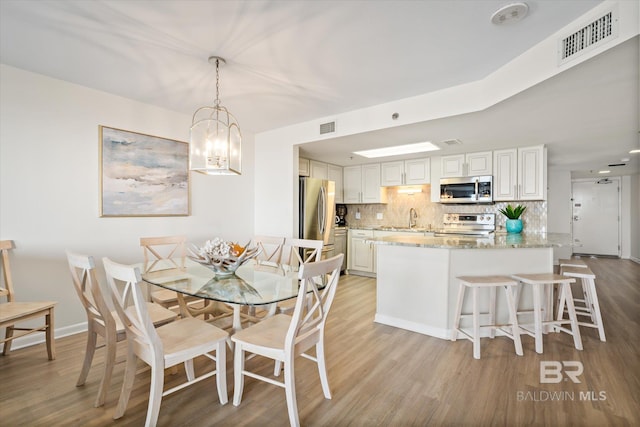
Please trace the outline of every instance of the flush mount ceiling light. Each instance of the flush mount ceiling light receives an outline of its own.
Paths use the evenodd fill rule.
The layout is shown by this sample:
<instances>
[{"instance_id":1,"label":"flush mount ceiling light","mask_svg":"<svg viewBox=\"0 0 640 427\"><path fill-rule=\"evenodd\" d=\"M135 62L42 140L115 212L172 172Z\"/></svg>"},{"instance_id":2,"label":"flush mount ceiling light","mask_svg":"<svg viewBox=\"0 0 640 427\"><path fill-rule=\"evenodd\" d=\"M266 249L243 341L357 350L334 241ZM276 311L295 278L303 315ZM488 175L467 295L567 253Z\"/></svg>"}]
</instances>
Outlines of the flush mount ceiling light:
<instances>
[{"instance_id":1,"label":"flush mount ceiling light","mask_svg":"<svg viewBox=\"0 0 640 427\"><path fill-rule=\"evenodd\" d=\"M236 118L220 103L219 94L219 65L227 63L223 58L216 56L209 56L208 61L216 66L216 97L213 106L205 106L197 109L193 116L190 134L190 170L209 175L241 175L241 133Z\"/></svg>"},{"instance_id":2,"label":"flush mount ceiling light","mask_svg":"<svg viewBox=\"0 0 640 427\"><path fill-rule=\"evenodd\" d=\"M491 21L493 24L500 25L519 21L523 19L527 14L529 8L527 4L522 2L514 3L502 7L492 14Z\"/></svg>"},{"instance_id":3,"label":"flush mount ceiling light","mask_svg":"<svg viewBox=\"0 0 640 427\"><path fill-rule=\"evenodd\" d=\"M610 173L610 170L601 170L597 173L602 174L606 174Z\"/></svg>"},{"instance_id":4,"label":"flush mount ceiling light","mask_svg":"<svg viewBox=\"0 0 640 427\"><path fill-rule=\"evenodd\" d=\"M439 150L440 148L430 142L423 142L411 144L394 146L353 152L353 153L364 157L371 158L410 154Z\"/></svg>"}]
</instances>

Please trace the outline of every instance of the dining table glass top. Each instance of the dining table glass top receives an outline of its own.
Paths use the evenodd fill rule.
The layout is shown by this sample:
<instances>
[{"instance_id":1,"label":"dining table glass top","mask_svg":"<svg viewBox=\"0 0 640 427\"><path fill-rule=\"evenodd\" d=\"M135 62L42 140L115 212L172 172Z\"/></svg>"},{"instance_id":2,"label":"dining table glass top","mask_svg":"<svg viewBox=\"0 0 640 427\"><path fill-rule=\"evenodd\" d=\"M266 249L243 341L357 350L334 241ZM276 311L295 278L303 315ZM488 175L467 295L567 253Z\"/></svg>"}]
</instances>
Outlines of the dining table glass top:
<instances>
[{"instance_id":1,"label":"dining table glass top","mask_svg":"<svg viewBox=\"0 0 640 427\"><path fill-rule=\"evenodd\" d=\"M296 297L299 287L298 272L283 265L265 265L252 260L239 267L233 275L227 276L218 276L210 269L189 259L185 259L183 267L177 267L173 264L157 264L149 271L145 271L144 263L139 265L143 280L151 284L183 294L226 303L255 306L275 303ZM177 265L183 265L180 260Z\"/></svg>"}]
</instances>

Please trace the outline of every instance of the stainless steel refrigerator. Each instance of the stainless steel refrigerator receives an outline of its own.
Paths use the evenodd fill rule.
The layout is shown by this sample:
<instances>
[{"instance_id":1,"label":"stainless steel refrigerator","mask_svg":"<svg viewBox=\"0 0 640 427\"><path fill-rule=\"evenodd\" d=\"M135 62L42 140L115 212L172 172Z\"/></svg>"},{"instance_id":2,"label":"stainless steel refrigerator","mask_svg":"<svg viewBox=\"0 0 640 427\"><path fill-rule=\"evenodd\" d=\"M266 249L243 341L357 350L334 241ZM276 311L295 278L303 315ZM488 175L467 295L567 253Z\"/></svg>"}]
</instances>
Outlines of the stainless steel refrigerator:
<instances>
[{"instance_id":1,"label":"stainless steel refrigerator","mask_svg":"<svg viewBox=\"0 0 640 427\"><path fill-rule=\"evenodd\" d=\"M322 259L328 258L334 256L335 232L334 228L335 222L335 185L334 181L324 180L313 178L301 177L299 184L299 237L305 239L322 240L324 243Z\"/></svg>"}]
</instances>

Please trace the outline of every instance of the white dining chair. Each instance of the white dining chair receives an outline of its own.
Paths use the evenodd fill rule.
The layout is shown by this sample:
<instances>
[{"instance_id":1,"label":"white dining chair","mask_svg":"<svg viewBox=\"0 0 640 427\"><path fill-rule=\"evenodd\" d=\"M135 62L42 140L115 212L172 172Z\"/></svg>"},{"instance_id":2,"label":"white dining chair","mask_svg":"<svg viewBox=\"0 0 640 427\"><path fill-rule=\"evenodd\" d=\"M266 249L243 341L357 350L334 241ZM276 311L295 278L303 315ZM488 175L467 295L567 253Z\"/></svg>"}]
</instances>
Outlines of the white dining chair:
<instances>
[{"instance_id":1,"label":"white dining chair","mask_svg":"<svg viewBox=\"0 0 640 427\"><path fill-rule=\"evenodd\" d=\"M335 295L340 275L340 269L344 254L340 254L327 260L302 264L299 274L300 286L293 315L277 314L234 334L231 338L235 344L234 363L234 392L233 405L239 406L242 398L245 375L285 388L286 400L291 426L300 426L297 407L294 371L294 358L300 355L317 363L322 387L325 398L330 399L331 395L327 375L324 350L324 331L327 317ZM245 352L266 357L284 364L284 382L260 375L245 369ZM316 287L316 280L321 277L328 277L327 285L321 290ZM312 293L313 303L310 308L307 303L307 293ZM315 357L304 353L315 346Z\"/></svg>"},{"instance_id":2,"label":"white dining chair","mask_svg":"<svg viewBox=\"0 0 640 427\"><path fill-rule=\"evenodd\" d=\"M215 375L220 403L225 405L228 401L226 379L226 341L228 333L202 320L191 317L182 318L158 328L153 327L140 286L141 276L138 268L116 263L107 258L103 258L105 270L113 303L126 331L128 352L124 379L119 401L115 411L114 419L119 419L124 415L133 386L138 358L151 367L151 380L149 401L145 426L153 426L157 424L162 397ZM184 362L187 378L187 382L164 391L164 369ZM193 359L199 356L206 356L216 362L216 368L195 378ZM121 294L118 287L119 283L125 285Z\"/></svg>"},{"instance_id":3,"label":"white dining chair","mask_svg":"<svg viewBox=\"0 0 640 427\"><path fill-rule=\"evenodd\" d=\"M104 340L105 355L104 369L98 390L98 395L93 406L98 407L104 405L116 360L117 343L126 339L125 329L116 312L110 310L97 279L95 269L94 257L67 251L67 260L75 290L85 310L87 318L87 338L84 361L76 386L83 386L88 376L96 349L101 348L98 344L98 335ZM153 324L157 326L165 324L178 318L178 314L155 303L147 303L147 308Z\"/></svg>"}]
</instances>

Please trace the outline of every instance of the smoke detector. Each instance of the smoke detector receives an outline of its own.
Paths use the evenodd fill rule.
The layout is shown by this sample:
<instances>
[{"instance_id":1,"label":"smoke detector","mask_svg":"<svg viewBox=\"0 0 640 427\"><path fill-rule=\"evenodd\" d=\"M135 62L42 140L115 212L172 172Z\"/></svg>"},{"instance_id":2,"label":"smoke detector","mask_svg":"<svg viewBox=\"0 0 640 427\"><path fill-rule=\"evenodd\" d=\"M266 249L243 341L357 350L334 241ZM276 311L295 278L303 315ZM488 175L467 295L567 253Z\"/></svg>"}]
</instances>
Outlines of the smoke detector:
<instances>
[{"instance_id":1,"label":"smoke detector","mask_svg":"<svg viewBox=\"0 0 640 427\"><path fill-rule=\"evenodd\" d=\"M527 15L529 8L527 4L523 2L519 2L506 5L497 10L491 17L491 21L493 24L500 25L519 21Z\"/></svg>"}]
</instances>

